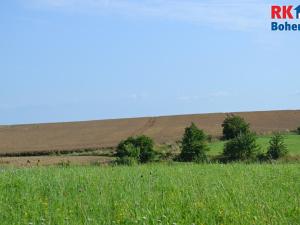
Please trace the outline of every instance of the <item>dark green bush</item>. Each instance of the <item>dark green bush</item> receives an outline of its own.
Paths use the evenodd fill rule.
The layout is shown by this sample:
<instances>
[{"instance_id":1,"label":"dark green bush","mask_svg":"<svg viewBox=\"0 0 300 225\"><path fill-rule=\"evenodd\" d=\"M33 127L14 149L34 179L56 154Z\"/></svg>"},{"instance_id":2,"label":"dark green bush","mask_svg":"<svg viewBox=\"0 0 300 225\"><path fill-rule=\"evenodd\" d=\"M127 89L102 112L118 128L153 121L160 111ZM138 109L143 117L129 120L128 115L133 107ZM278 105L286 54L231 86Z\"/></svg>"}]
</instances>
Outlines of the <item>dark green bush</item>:
<instances>
[{"instance_id":1,"label":"dark green bush","mask_svg":"<svg viewBox=\"0 0 300 225\"><path fill-rule=\"evenodd\" d=\"M227 116L223 122L222 126L223 128L223 139L228 140L236 137L240 134L246 133L250 131L249 129L250 125L241 117L236 115L230 114L231 115L227 115Z\"/></svg>"},{"instance_id":2,"label":"dark green bush","mask_svg":"<svg viewBox=\"0 0 300 225\"><path fill-rule=\"evenodd\" d=\"M256 136L255 134L250 132L245 132L247 133L241 133L234 138L230 140L225 144L223 154L224 158L229 161L237 161L252 160L256 159L256 158L260 152L259 151L260 149L256 142Z\"/></svg>"},{"instance_id":3,"label":"dark green bush","mask_svg":"<svg viewBox=\"0 0 300 225\"><path fill-rule=\"evenodd\" d=\"M300 127L298 127L296 131L298 132L296 133L300 135Z\"/></svg>"},{"instance_id":4,"label":"dark green bush","mask_svg":"<svg viewBox=\"0 0 300 225\"><path fill-rule=\"evenodd\" d=\"M270 141L269 142L269 146L268 150L267 155L270 159L276 159L280 158L284 156L288 153L288 150L284 142L284 136L278 133L272 136Z\"/></svg>"},{"instance_id":5,"label":"dark green bush","mask_svg":"<svg viewBox=\"0 0 300 225\"><path fill-rule=\"evenodd\" d=\"M207 157L206 152L210 150L209 149L207 145L207 137L205 134L203 130L197 128L197 126L193 123L192 122L191 126L187 127L183 136L181 144L182 144L181 149L181 153L179 157L180 161L186 161L203 162L207 160Z\"/></svg>"},{"instance_id":6,"label":"dark green bush","mask_svg":"<svg viewBox=\"0 0 300 225\"><path fill-rule=\"evenodd\" d=\"M135 143L135 139L131 137L130 136L127 140L123 141L120 142L117 148L117 156L121 158L124 157L129 157L138 158L140 154L140 148L133 143Z\"/></svg>"},{"instance_id":7,"label":"dark green bush","mask_svg":"<svg viewBox=\"0 0 300 225\"><path fill-rule=\"evenodd\" d=\"M154 141L149 137L142 135L143 136L138 136L136 139L135 146L140 148L140 153L139 160L141 163L145 163L150 161L153 160L154 156L155 156L154 147Z\"/></svg>"},{"instance_id":8,"label":"dark green bush","mask_svg":"<svg viewBox=\"0 0 300 225\"><path fill-rule=\"evenodd\" d=\"M154 150L154 143L152 139L151 138L144 135L139 136L135 137L130 137L123 141L121 141L117 147L117 157L122 158L127 157L136 159L137 162L145 163L151 161L155 155Z\"/></svg>"}]
</instances>

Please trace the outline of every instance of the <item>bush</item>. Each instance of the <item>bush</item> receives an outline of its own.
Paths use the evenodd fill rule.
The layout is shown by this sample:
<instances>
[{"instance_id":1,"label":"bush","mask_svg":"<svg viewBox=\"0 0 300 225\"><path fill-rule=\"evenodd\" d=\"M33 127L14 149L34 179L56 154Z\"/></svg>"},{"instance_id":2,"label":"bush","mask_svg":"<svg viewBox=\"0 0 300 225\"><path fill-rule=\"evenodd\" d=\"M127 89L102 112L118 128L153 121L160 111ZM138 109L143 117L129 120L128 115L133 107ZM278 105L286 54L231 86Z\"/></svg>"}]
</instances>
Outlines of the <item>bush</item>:
<instances>
[{"instance_id":1,"label":"bush","mask_svg":"<svg viewBox=\"0 0 300 225\"><path fill-rule=\"evenodd\" d=\"M136 143L135 145L140 148L140 153L139 160L141 163L145 163L150 161L154 158L155 154L154 149L154 141L149 137L142 135L143 136L138 136L136 139Z\"/></svg>"},{"instance_id":2,"label":"bush","mask_svg":"<svg viewBox=\"0 0 300 225\"><path fill-rule=\"evenodd\" d=\"M151 161L155 155L153 150L154 144L153 140L151 138L144 135L139 136L135 137L130 137L123 141L121 141L117 147L117 157L121 158L125 158L126 157L136 159L137 162L145 163Z\"/></svg>"},{"instance_id":3,"label":"bush","mask_svg":"<svg viewBox=\"0 0 300 225\"><path fill-rule=\"evenodd\" d=\"M256 142L256 138L255 134L250 132L245 132L247 133L241 133L234 138L230 140L225 144L223 154L226 160L231 161L241 160L239 161L247 160L252 160L256 158L259 153L260 148L259 147Z\"/></svg>"},{"instance_id":4,"label":"bush","mask_svg":"<svg viewBox=\"0 0 300 225\"><path fill-rule=\"evenodd\" d=\"M280 134L278 133L273 136L272 136L270 141L269 142L270 145L268 149L267 156L271 159L277 159L284 156L288 153L288 150L284 142L284 137Z\"/></svg>"},{"instance_id":5,"label":"bush","mask_svg":"<svg viewBox=\"0 0 300 225\"><path fill-rule=\"evenodd\" d=\"M299 134L300 136L300 127L298 127L297 130L297 134Z\"/></svg>"},{"instance_id":6,"label":"bush","mask_svg":"<svg viewBox=\"0 0 300 225\"><path fill-rule=\"evenodd\" d=\"M185 161L203 162L207 160L207 157L206 152L210 150L209 149L207 145L207 137L204 132L203 130L197 128L197 126L193 123L192 122L191 126L187 127L183 136L181 144L182 144L181 149L181 153L179 157L180 160Z\"/></svg>"},{"instance_id":7,"label":"bush","mask_svg":"<svg viewBox=\"0 0 300 225\"><path fill-rule=\"evenodd\" d=\"M125 157L129 157L138 158L140 154L140 148L135 146L133 143L134 139L131 137L126 140L121 142L118 146L117 151L117 156L121 158Z\"/></svg>"},{"instance_id":8,"label":"bush","mask_svg":"<svg viewBox=\"0 0 300 225\"><path fill-rule=\"evenodd\" d=\"M231 114L229 115L227 115L222 125L223 129L223 139L228 140L236 137L240 134L242 133L242 134L246 133L250 131L249 128L250 126L242 117Z\"/></svg>"}]
</instances>

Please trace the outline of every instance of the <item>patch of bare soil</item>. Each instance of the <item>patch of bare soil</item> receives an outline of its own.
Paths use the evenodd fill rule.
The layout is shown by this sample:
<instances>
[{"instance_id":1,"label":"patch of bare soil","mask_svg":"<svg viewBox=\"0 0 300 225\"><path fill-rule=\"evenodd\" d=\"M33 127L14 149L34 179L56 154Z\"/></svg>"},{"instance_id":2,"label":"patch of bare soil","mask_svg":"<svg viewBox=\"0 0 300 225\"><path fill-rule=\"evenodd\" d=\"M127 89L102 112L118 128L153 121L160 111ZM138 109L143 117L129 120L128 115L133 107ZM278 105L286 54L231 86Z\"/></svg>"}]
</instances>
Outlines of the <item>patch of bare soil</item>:
<instances>
[{"instance_id":1,"label":"patch of bare soil","mask_svg":"<svg viewBox=\"0 0 300 225\"><path fill-rule=\"evenodd\" d=\"M61 165L65 166L70 165L102 165L109 164L114 158L110 157L96 156L30 156L28 157L0 157L0 166L4 166L25 167L43 166L56 165Z\"/></svg>"}]
</instances>

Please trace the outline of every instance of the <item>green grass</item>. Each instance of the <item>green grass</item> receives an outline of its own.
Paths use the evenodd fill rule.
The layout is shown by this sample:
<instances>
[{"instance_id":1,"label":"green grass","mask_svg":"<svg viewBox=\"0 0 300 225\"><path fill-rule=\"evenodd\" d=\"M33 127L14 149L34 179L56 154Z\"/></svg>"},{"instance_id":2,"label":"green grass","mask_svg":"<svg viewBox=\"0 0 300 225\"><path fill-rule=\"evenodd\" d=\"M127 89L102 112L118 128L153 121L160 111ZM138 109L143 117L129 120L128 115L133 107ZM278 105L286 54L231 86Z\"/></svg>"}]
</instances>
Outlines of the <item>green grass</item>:
<instances>
[{"instance_id":1,"label":"green grass","mask_svg":"<svg viewBox=\"0 0 300 225\"><path fill-rule=\"evenodd\" d=\"M294 134L286 134L284 135L285 139L285 142L288 148L290 156L291 155L300 155L300 135ZM212 155L217 155L222 153L225 142L223 141L215 141L209 144L210 150L209 154ZM269 136L259 136L257 140L257 142L261 148L261 150L266 153L269 145L269 142L271 135L267 135Z\"/></svg>"},{"instance_id":2,"label":"green grass","mask_svg":"<svg viewBox=\"0 0 300 225\"><path fill-rule=\"evenodd\" d=\"M300 164L261 165L255 164L249 165L237 164L225 165L167 164L155 164L146 166L128 167L58 167L22 169L3 169L0 174L0 224L103 224L107 225L112 224L217 224L240 224L244 225L251 224L299 224L300 218Z\"/></svg>"},{"instance_id":3,"label":"green grass","mask_svg":"<svg viewBox=\"0 0 300 225\"><path fill-rule=\"evenodd\" d=\"M283 136L285 137L285 142L288 148L290 156L291 155L300 155L300 135L292 134L288 134ZM258 143L262 148L263 151L266 152L268 148L269 144L269 141L271 136L263 136L258 138Z\"/></svg>"}]
</instances>

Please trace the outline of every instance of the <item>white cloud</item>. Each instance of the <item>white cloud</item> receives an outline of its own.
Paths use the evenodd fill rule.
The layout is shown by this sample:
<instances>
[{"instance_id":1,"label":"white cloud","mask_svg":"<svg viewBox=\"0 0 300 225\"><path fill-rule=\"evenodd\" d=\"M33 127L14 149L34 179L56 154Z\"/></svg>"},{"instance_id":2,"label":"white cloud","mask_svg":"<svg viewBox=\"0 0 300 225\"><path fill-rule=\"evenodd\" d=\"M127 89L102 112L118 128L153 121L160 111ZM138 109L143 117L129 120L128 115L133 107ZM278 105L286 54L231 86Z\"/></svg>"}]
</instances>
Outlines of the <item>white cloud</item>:
<instances>
[{"instance_id":1,"label":"white cloud","mask_svg":"<svg viewBox=\"0 0 300 225\"><path fill-rule=\"evenodd\" d=\"M137 17L146 17L170 20L184 21L204 25L209 25L217 28L235 30L249 30L256 28L264 27L268 21L270 4L266 1L252 0L227 0L226 2L219 0L205 0L201 1L191 0L139 0L29 0L32 6L41 9L45 8L55 10L66 10L74 12L110 13L114 13L126 16Z\"/></svg>"}]
</instances>

